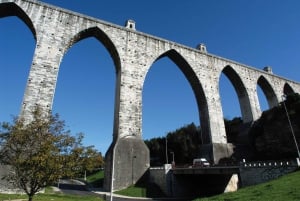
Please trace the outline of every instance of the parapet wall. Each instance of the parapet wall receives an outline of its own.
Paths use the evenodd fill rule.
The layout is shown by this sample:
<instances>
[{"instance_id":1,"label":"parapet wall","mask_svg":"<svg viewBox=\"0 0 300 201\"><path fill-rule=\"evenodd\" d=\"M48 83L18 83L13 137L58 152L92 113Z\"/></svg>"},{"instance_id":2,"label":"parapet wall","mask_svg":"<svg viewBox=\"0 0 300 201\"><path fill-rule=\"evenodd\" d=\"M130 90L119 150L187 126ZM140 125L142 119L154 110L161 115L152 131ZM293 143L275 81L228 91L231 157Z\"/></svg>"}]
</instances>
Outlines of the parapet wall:
<instances>
[{"instance_id":1,"label":"parapet wall","mask_svg":"<svg viewBox=\"0 0 300 201\"><path fill-rule=\"evenodd\" d=\"M171 195L171 191L170 189L172 184L171 183L171 171L170 173L171 168L171 164L165 164L164 166L160 167L153 167L149 169L149 182L153 183L159 186L160 188L164 193L165 194L169 196Z\"/></svg>"},{"instance_id":2,"label":"parapet wall","mask_svg":"<svg viewBox=\"0 0 300 201\"><path fill-rule=\"evenodd\" d=\"M244 162L240 164L239 174L218 174L173 174L172 168L170 164L166 164L164 167L150 168L149 171L149 182L154 183L159 186L162 191L169 197L181 197L185 198L193 196L209 196L226 192L231 192L235 191L239 188L262 183L275 179L279 177L297 170L300 166L300 162L298 158L297 160L284 161L252 162L248 163Z\"/></svg>"},{"instance_id":3,"label":"parapet wall","mask_svg":"<svg viewBox=\"0 0 300 201\"><path fill-rule=\"evenodd\" d=\"M240 186L244 187L247 186L254 185L266 182L277 178L291 172L295 171L299 169L299 165L296 160L292 161L272 162L262 162L244 163L240 169Z\"/></svg>"},{"instance_id":4,"label":"parapet wall","mask_svg":"<svg viewBox=\"0 0 300 201\"><path fill-rule=\"evenodd\" d=\"M9 172L10 168L8 165L4 165L0 164L0 193L11 194L18 194L25 193L22 190L16 187L11 183L6 180L1 178L5 177L7 172Z\"/></svg>"}]
</instances>

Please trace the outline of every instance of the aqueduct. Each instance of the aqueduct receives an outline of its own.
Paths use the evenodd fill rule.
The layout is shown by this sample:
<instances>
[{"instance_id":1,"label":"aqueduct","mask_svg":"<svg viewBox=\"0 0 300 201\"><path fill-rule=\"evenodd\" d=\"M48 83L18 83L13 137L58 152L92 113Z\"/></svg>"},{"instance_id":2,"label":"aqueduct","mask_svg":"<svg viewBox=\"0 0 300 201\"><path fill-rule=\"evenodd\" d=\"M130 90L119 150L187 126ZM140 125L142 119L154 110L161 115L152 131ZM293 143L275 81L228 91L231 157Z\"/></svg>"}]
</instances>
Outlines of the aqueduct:
<instances>
[{"instance_id":1,"label":"aqueduct","mask_svg":"<svg viewBox=\"0 0 300 201\"><path fill-rule=\"evenodd\" d=\"M188 81L193 90L198 107L200 121L204 137L204 142L202 154L217 163L222 158L230 156L232 152L232 145L227 141L219 92L219 79L222 72L226 75L234 86L239 100L244 122L251 122L259 118L261 112L257 92L257 85L261 86L270 107L276 106L280 102L282 94L287 94L295 92L300 93L300 84L273 74L270 69L260 70L223 58L207 53L205 46L199 46L199 48L191 48L163 39L140 32L136 30L134 21L128 21L125 27L120 26L83 15L34 0L0 0L0 17L17 16L29 27L36 41L35 51L22 105L21 116L30 119L30 112L37 104L42 106L45 110L51 110L59 68L62 58L70 47L77 42L88 37L94 37L100 41L108 51L115 65L117 82L116 87L113 141L107 154L106 159L105 188L110 190L112 174L114 179L114 190L126 187L137 181L146 171L149 167L149 152L142 139L142 93L144 81L149 69L154 62L163 57L168 57L178 66ZM137 167L133 179L131 174L133 166ZM133 156L136 156L134 165L131 161Z\"/></svg>"}]
</instances>

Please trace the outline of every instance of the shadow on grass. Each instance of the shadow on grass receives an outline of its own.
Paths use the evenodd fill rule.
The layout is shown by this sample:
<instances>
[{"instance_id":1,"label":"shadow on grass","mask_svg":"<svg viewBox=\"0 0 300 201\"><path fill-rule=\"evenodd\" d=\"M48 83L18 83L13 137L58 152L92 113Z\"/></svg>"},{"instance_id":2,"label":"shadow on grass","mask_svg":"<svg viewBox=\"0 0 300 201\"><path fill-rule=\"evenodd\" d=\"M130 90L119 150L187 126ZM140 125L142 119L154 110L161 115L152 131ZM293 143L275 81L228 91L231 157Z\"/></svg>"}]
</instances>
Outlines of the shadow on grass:
<instances>
[{"instance_id":1,"label":"shadow on grass","mask_svg":"<svg viewBox=\"0 0 300 201\"><path fill-rule=\"evenodd\" d=\"M89 185L94 188L102 188L103 186L104 179L102 178L100 179L98 179L91 182L89 182Z\"/></svg>"},{"instance_id":2,"label":"shadow on grass","mask_svg":"<svg viewBox=\"0 0 300 201\"><path fill-rule=\"evenodd\" d=\"M144 196L146 197L153 198L164 197L166 196L157 184L148 182L146 181L140 180L142 181L137 182L137 184L133 187L137 187L143 189L144 189Z\"/></svg>"},{"instance_id":3,"label":"shadow on grass","mask_svg":"<svg viewBox=\"0 0 300 201\"><path fill-rule=\"evenodd\" d=\"M164 197L166 196L159 187L159 186L153 183L149 182L149 174L147 171L142 177L135 185L123 190L117 192L118 194L135 197L146 197L153 198ZM103 188L104 178L104 174L103 170L99 171L98 171L90 173L87 178L87 185L91 188Z\"/></svg>"},{"instance_id":4,"label":"shadow on grass","mask_svg":"<svg viewBox=\"0 0 300 201\"><path fill-rule=\"evenodd\" d=\"M152 182L149 182L148 174L146 173L136 184L127 188L116 192L118 194L133 197L140 197L155 198L159 198L166 197L166 196L163 192L159 187L159 186Z\"/></svg>"}]
</instances>

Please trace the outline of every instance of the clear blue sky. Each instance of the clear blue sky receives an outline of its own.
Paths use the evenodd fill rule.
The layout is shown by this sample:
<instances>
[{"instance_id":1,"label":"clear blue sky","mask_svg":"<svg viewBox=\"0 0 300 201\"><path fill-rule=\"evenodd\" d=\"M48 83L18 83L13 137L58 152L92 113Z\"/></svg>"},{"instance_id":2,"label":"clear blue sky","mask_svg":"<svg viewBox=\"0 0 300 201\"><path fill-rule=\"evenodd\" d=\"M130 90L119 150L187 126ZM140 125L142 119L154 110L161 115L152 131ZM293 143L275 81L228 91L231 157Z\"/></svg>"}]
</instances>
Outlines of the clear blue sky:
<instances>
[{"instance_id":1,"label":"clear blue sky","mask_svg":"<svg viewBox=\"0 0 300 201\"><path fill-rule=\"evenodd\" d=\"M43 0L45 2L107 21L122 26L128 18L136 21L136 29L140 31L192 47L200 43L205 43L210 53L233 60L261 69L266 66L271 66L274 73L299 82L300 70L300 0L188 0L184 1L164 0L141 1L135 0L122 1L112 0L108 1L86 0ZM84 144L94 146L104 154L112 140L113 114L115 80L114 67L112 61L103 45L93 38L89 38L79 42L70 49L63 59L60 71L54 100L53 111L60 114L61 118L66 121L67 126L73 133L84 132L85 136ZM154 137L164 136L167 132L193 122L199 125L196 102L190 86L175 64L168 59L161 59L153 65L146 79L143 94L143 138L148 139ZM27 78L33 55L35 42L31 33L24 23L15 17L0 18L0 88L1 92L0 121L11 121L11 115L18 115L22 101ZM220 90L224 114L228 119L240 115L237 97L228 79L223 75L220 81ZM265 98L260 91L259 96L263 109L267 108Z\"/></svg>"}]
</instances>

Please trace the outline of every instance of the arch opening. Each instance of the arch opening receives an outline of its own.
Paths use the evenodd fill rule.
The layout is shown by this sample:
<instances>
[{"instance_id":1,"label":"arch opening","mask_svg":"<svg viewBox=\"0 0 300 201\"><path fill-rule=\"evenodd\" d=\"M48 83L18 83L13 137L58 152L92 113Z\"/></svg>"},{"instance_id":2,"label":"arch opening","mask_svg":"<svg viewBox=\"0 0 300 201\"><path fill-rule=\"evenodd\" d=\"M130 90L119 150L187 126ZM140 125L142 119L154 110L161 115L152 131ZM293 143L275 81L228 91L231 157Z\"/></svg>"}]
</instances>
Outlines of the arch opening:
<instances>
[{"instance_id":1,"label":"arch opening","mask_svg":"<svg viewBox=\"0 0 300 201\"><path fill-rule=\"evenodd\" d=\"M150 150L151 165L160 165L167 162L171 163L174 157L176 164L181 164L191 162L191 158L195 158L199 154L200 146L203 141L201 138L201 131L199 127L200 110L198 105L205 103L203 96L200 102L199 96L203 95L203 91L196 78L196 76L186 61L174 50L170 50L158 58L152 65L146 76L143 88L143 106L142 110L143 120L143 136ZM182 133L190 132L190 136L186 138L182 135L182 142L179 146L175 132ZM190 150L181 151L189 146ZM159 164L153 159L160 160L161 163ZM191 145L193 138L195 146ZM148 141L153 138L157 141ZM185 157L182 153L186 153ZM175 149L175 144L178 147ZM168 150L166 155L166 149Z\"/></svg>"},{"instance_id":2,"label":"arch opening","mask_svg":"<svg viewBox=\"0 0 300 201\"><path fill-rule=\"evenodd\" d=\"M116 74L114 68L114 63L109 53L103 43L99 40L97 36L91 36L89 35L76 41L64 56L60 68L55 92L55 96L53 104L53 113L59 113L69 126L72 133L84 132L85 136L83 142L85 146L93 146L104 155L112 141L114 113L115 92Z\"/></svg>"},{"instance_id":3,"label":"arch opening","mask_svg":"<svg viewBox=\"0 0 300 201\"><path fill-rule=\"evenodd\" d=\"M226 66L222 71L220 75L219 82L219 90L221 101L223 114L224 118L224 122L227 140L228 143L238 144L241 142L243 134L246 132L249 126L249 122L252 122L253 118L251 110L250 102L248 94L244 85L241 79L235 70L230 66Z\"/></svg>"},{"instance_id":4,"label":"arch opening","mask_svg":"<svg viewBox=\"0 0 300 201\"><path fill-rule=\"evenodd\" d=\"M178 68L185 77L186 81L189 83L189 87L191 87L193 93L196 100L198 116L200 120L201 132L201 139L203 144L207 144L211 142L211 138L209 129L209 125L208 121L209 119L209 115L207 110L208 106L207 105L207 101L203 90L202 85L198 79L197 76L186 60L176 51L172 49L168 51L161 55L158 59L165 57L169 58L169 59L175 63Z\"/></svg>"},{"instance_id":5,"label":"arch opening","mask_svg":"<svg viewBox=\"0 0 300 201\"><path fill-rule=\"evenodd\" d=\"M87 38L94 37L107 49L114 63L117 75L120 70L121 66L120 62L120 58L117 50L115 46L108 36L100 29L97 27L91 27L80 32L73 37L67 44L67 49L71 47L78 42Z\"/></svg>"},{"instance_id":6,"label":"arch opening","mask_svg":"<svg viewBox=\"0 0 300 201\"><path fill-rule=\"evenodd\" d=\"M219 90L222 108L225 128L227 140L228 143L232 143L236 142L236 139L239 134L240 126L242 124L242 120L241 109L237 106L240 104L239 101L237 94L233 85L229 78L224 74L226 73L221 73L221 75L219 81Z\"/></svg>"},{"instance_id":7,"label":"arch opening","mask_svg":"<svg viewBox=\"0 0 300 201\"><path fill-rule=\"evenodd\" d=\"M259 90L258 92L258 96L260 103L261 110L263 111L264 108L269 109L274 107L278 105L278 101L276 97L275 93L272 87L268 81L267 81L265 77L261 76L260 76L257 82L257 84L260 88L264 95L266 99L268 104L268 108L266 108L265 104L261 97L262 94Z\"/></svg>"},{"instance_id":8,"label":"arch opening","mask_svg":"<svg viewBox=\"0 0 300 201\"><path fill-rule=\"evenodd\" d=\"M35 46L36 42L32 33L26 24L16 16L11 15L7 15L1 14L0 23L1 30L0 35L0 53L1 57L0 62L0 67L2 71L0 75L0 89L2 92L2 97L0 107L0 122L5 121L9 122L12 121L11 115L15 116L19 115L22 103L23 98L25 93L25 89L34 53ZM3 8L0 3L0 13Z\"/></svg>"},{"instance_id":9,"label":"arch opening","mask_svg":"<svg viewBox=\"0 0 300 201\"><path fill-rule=\"evenodd\" d=\"M259 103L261 113L262 112L268 110L270 108L266 97L264 92L260 86L258 84L256 89Z\"/></svg>"},{"instance_id":10,"label":"arch opening","mask_svg":"<svg viewBox=\"0 0 300 201\"><path fill-rule=\"evenodd\" d=\"M15 16L22 20L25 23L32 33L32 34L34 37L35 40L36 38L36 32L33 24L31 20L27 14L18 6L14 3L1 3L0 6L0 18L12 16ZM16 33L21 33L19 32L18 32Z\"/></svg>"},{"instance_id":11,"label":"arch opening","mask_svg":"<svg viewBox=\"0 0 300 201\"><path fill-rule=\"evenodd\" d=\"M242 119L244 123L250 122L254 119L253 118L251 110L250 102L248 94L244 84L239 76L234 69L230 66L226 66L222 71L220 78L222 77L222 74L224 74L228 79L233 87L238 99L240 108L241 116ZM223 103L224 101L222 98L222 107L223 111L224 109ZM222 87L220 80L219 81L219 86ZM234 111L237 111L236 108L237 107L234 107ZM240 113L236 112L235 115Z\"/></svg>"},{"instance_id":12,"label":"arch opening","mask_svg":"<svg viewBox=\"0 0 300 201\"><path fill-rule=\"evenodd\" d=\"M287 83L284 84L283 92L285 95L289 95L295 93L295 92L291 86Z\"/></svg>"}]
</instances>

